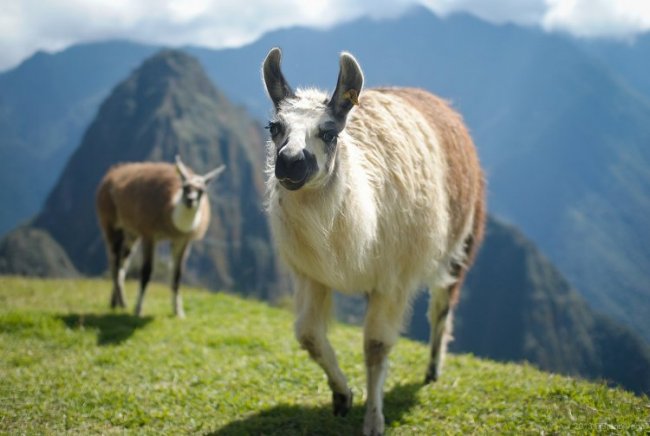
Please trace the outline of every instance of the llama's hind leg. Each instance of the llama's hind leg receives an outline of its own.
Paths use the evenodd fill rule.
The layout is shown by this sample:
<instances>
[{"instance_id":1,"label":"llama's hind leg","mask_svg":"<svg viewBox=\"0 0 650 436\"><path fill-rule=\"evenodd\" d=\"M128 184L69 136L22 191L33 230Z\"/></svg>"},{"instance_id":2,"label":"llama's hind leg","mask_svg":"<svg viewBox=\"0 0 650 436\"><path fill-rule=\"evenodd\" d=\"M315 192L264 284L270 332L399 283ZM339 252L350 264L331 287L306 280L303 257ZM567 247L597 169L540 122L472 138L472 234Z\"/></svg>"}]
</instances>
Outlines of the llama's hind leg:
<instances>
[{"instance_id":1,"label":"llama's hind leg","mask_svg":"<svg viewBox=\"0 0 650 436\"><path fill-rule=\"evenodd\" d=\"M175 315L180 318L184 318L185 315L182 298L180 292L180 282L185 262L189 252L189 241L183 240L172 241L172 253L174 265L173 266L172 291L172 304Z\"/></svg>"},{"instance_id":2,"label":"llama's hind leg","mask_svg":"<svg viewBox=\"0 0 650 436\"><path fill-rule=\"evenodd\" d=\"M403 318L409 299L401 293L382 293L374 292L369 295L367 312L364 327L364 347L367 381L367 396L363 430L364 435L371 435L375 436L383 434L385 425L383 411L383 387L387 373L388 361L388 356L393 346L396 342L403 325Z\"/></svg>"},{"instance_id":3,"label":"llama's hind leg","mask_svg":"<svg viewBox=\"0 0 650 436\"><path fill-rule=\"evenodd\" d=\"M110 308L125 307L123 283L123 278L121 281L121 275L123 260L123 248L125 236L123 230L115 228L108 228L104 230L108 246L108 254L111 274L111 278L113 283L113 287L111 295L110 304Z\"/></svg>"},{"instance_id":4,"label":"llama's hind leg","mask_svg":"<svg viewBox=\"0 0 650 436\"><path fill-rule=\"evenodd\" d=\"M445 288L430 288L430 300L428 316L431 328L430 335L430 358L425 379L425 384L436 381L440 375L445 357L448 343L451 337L453 315L453 311L451 305L451 298L456 284Z\"/></svg>"},{"instance_id":5,"label":"llama's hind leg","mask_svg":"<svg viewBox=\"0 0 650 436\"><path fill-rule=\"evenodd\" d=\"M331 310L332 299L331 290L311 280L295 278L296 292L295 298L297 315L295 326L296 337L301 345L325 372L332 392L333 412L335 416L346 416L352 406L353 393L348 386L347 381L338 364L336 356L327 338L327 324Z\"/></svg>"}]
</instances>

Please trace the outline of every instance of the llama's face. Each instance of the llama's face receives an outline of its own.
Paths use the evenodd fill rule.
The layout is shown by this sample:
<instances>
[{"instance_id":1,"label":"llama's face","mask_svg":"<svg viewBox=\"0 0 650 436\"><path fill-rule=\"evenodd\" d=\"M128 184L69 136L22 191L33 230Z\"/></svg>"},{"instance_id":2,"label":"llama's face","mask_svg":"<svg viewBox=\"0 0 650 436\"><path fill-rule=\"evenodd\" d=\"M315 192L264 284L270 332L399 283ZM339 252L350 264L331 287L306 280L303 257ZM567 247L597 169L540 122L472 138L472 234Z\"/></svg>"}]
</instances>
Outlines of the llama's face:
<instances>
[{"instance_id":1,"label":"llama's face","mask_svg":"<svg viewBox=\"0 0 650 436\"><path fill-rule=\"evenodd\" d=\"M358 104L358 96L362 86L363 76L355 59L347 53L342 53L340 61L340 71L336 89L330 99L322 92L311 90L304 90L294 93L285 80L280 70L280 49L274 48L268 54L263 66L264 81L269 95L274 104L276 112L268 127L270 134L274 159L274 176L285 189L293 191L306 187L317 187L326 184L333 171L336 156L338 136L345 127L347 116L353 105Z\"/></svg>"},{"instance_id":2,"label":"llama's face","mask_svg":"<svg viewBox=\"0 0 650 436\"><path fill-rule=\"evenodd\" d=\"M182 184L180 201L189 209L197 208L200 203L200 201L206 190L209 183L225 170L225 165L222 165L204 175L197 175L190 171L183 163L178 155L176 157L176 167Z\"/></svg>"},{"instance_id":3,"label":"llama's face","mask_svg":"<svg viewBox=\"0 0 650 436\"><path fill-rule=\"evenodd\" d=\"M274 154L275 158L274 174L280 184L288 190L295 190L305 187L316 187L325 183L332 172L336 154L337 140L340 130L325 104L326 96L319 91L299 91L295 98L283 102L268 126L271 139L271 150Z\"/></svg>"},{"instance_id":4,"label":"llama's face","mask_svg":"<svg viewBox=\"0 0 650 436\"><path fill-rule=\"evenodd\" d=\"M182 188L182 192L181 199L183 203L187 208L192 209L198 207L201 198L205 192L206 188L206 184L202 177L198 176L194 176L186 180L183 180Z\"/></svg>"}]
</instances>

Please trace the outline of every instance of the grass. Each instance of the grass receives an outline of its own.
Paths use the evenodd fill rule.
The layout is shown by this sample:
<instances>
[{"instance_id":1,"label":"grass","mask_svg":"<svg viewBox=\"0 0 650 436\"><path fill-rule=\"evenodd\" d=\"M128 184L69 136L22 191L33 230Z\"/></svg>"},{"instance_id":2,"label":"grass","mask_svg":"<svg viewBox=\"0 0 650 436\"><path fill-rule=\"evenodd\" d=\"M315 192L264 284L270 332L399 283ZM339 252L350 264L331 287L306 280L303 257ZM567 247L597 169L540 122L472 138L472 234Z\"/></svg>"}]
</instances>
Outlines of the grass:
<instances>
[{"instance_id":1,"label":"grass","mask_svg":"<svg viewBox=\"0 0 650 436\"><path fill-rule=\"evenodd\" d=\"M355 395L355 407L345 419L331 415L330 394L322 372L298 347L292 335L292 315L285 310L228 295L185 289L187 320L172 318L170 292L164 286L153 284L145 301L145 317L138 319L125 312L107 310L110 284L102 280L40 280L0 277L0 433L21 434L84 433L121 433L160 434L199 433L219 435L359 434L362 423L365 382L360 329L334 324L330 335ZM449 357L444 376L434 385L422 386L427 353L424 345L401 339L391 356L391 367L386 386L385 412L388 434L543 433L648 433L650 401L619 389L545 373L526 365L494 363L465 355ZM136 283L129 283L129 300L133 300Z\"/></svg>"}]
</instances>

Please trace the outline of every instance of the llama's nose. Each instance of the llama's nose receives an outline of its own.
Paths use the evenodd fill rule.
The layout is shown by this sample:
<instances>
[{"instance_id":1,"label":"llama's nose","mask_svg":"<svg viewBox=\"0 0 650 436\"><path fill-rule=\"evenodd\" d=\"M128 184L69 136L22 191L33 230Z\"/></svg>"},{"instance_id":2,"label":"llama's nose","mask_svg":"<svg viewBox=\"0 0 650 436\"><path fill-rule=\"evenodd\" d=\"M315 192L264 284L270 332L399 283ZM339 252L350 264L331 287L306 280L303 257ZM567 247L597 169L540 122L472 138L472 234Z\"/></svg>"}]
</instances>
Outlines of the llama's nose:
<instances>
[{"instance_id":1,"label":"llama's nose","mask_svg":"<svg viewBox=\"0 0 650 436\"><path fill-rule=\"evenodd\" d=\"M300 183L305 181L308 171L307 161L305 155L304 150L300 150L298 153L288 150L286 146L280 150L278 154L275 167L275 175L280 181L287 180L293 183Z\"/></svg>"}]
</instances>

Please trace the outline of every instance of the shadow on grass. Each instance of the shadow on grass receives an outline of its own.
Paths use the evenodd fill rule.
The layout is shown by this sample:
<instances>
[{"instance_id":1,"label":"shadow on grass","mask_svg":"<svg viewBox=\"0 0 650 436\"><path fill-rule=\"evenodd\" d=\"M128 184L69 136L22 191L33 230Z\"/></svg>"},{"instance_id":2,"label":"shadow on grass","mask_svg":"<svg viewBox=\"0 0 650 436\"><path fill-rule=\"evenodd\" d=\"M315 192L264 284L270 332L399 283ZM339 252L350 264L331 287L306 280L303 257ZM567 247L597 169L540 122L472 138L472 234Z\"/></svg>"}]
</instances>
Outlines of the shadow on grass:
<instances>
[{"instance_id":1,"label":"shadow on grass","mask_svg":"<svg viewBox=\"0 0 650 436\"><path fill-rule=\"evenodd\" d=\"M136 330L145 326L153 319L150 316L138 317L128 314L116 314L112 313L106 314L98 314L87 313L83 314L71 314L58 317L71 329L97 329L97 344L101 346L106 345L113 345L121 343L128 339Z\"/></svg>"},{"instance_id":2,"label":"shadow on grass","mask_svg":"<svg viewBox=\"0 0 650 436\"><path fill-rule=\"evenodd\" d=\"M281 404L246 418L233 422L207 434L212 436L249 435L353 435L361 434L365 409L357 394L354 399L355 404L349 414L343 418L334 416L330 405L318 407L310 407ZM384 413L388 427L392 421L398 421L416 404L416 393L424 385L419 383L412 383L404 385L397 386L385 394L384 405Z\"/></svg>"}]
</instances>

